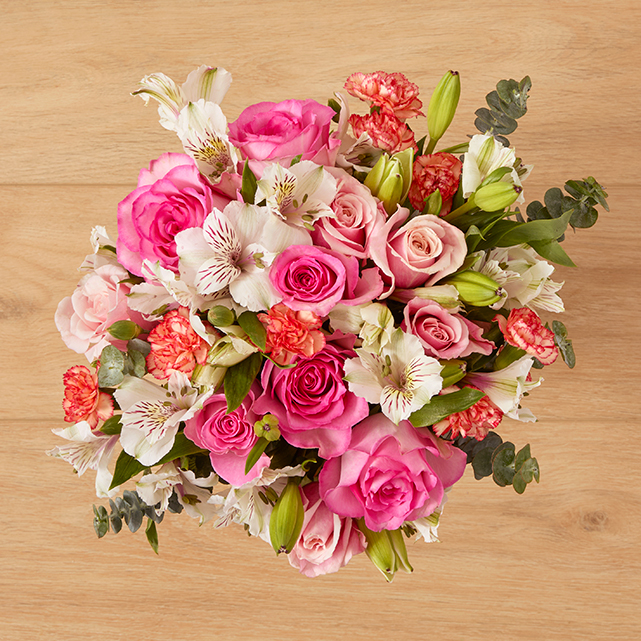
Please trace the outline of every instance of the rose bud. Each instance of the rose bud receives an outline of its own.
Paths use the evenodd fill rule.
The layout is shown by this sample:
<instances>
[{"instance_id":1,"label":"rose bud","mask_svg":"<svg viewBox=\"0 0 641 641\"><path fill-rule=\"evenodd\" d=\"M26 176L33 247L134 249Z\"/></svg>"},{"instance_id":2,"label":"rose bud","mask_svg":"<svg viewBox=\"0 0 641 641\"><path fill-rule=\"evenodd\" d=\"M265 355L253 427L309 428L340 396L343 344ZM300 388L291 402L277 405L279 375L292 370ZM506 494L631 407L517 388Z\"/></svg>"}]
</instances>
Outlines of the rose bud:
<instances>
[{"instance_id":1,"label":"rose bud","mask_svg":"<svg viewBox=\"0 0 641 641\"><path fill-rule=\"evenodd\" d=\"M498 283L484 274L470 270L468 270L457 274L447 280L447 284L453 285L459 293L460 300L467 304L479 307L491 305L497 302L506 295L504 291Z\"/></svg>"},{"instance_id":2,"label":"rose bud","mask_svg":"<svg viewBox=\"0 0 641 641\"><path fill-rule=\"evenodd\" d=\"M425 153L430 154L432 153L438 140L442 137L452 121L458 104L460 93L460 77L457 71L448 71L443 77L435 89L430 101L427 114L427 121L430 140L427 149Z\"/></svg>"},{"instance_id":3,"label":"rose bud","mask_svg":"<svg viewBox=\"0 0 641 641\"><path fill-rule=\"evenodd\" d=\"M271 514L269 528L271 544L277 554L284 553L289 554L300 537L304 519L304 511L301 494L298 485L300 479L290 478L287 485L278 499Z\"/></svg>"}]
</instances>

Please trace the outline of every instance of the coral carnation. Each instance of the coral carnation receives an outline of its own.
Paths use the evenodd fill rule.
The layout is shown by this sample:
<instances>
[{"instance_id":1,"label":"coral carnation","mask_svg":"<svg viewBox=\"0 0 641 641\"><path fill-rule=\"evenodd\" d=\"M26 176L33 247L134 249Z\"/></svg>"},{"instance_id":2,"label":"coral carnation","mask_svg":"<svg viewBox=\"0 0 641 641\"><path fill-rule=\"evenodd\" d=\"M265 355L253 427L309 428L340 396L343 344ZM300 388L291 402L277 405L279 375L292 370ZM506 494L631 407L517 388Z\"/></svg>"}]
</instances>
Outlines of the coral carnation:
<instances>
[{"instance_id":1,"label":"coral carnation","mask_svg":"<svg viewBox=\"0 0 641 641\"><path fill-rule=\"evenodd\" d=\"M459 436L472 437L479 441L486 437L490 429L495 429L502 421L503 413L487 396L483 396L478 402L466 410L452 414L445 419L434 425L433 429L436 436L441 436L451 430L451 438L453 439Z\"/></svg>"},{"instance_id":2,"label":"coral carnation","mask_svg":"<svg viewBox=\"0 0 641 641\"><path fill-rule=\"evenodd\" d=\"M462 164L454 155L444 152L419 156L414 160L412 183L408 194L412 206L421 212L425 205L425 201L437 188L440 192L443 203L441 215L447 214L451 207L451 200L458 188L462 168Z\"/></svg>"},{"instance_id":3,"label":"coral carnation","mask_svg":"<svg viewBox=\"0 0 641 641\"><path fill-rule=\"evenodd\" d=\"M274 361L280 365L285 365L293 363L297 356L309 357L322 350L325 345L325 336L319 329L322 324L321 318L312 311L295 311L283 304L278 304L271 308L267 314L262 313L257 316L265 326L267 331L267 352L271 354Z\"/></svg>"},{"instance_id":4,"label":"coral carnation","mask_svg":"<svg viewBox=\"0 0 641 641\"><path fill-rule=\"evenodd\" d=\"M368 134L375 146L392 154L399 152L411 147L417 152L418 148L415 141L413 131L405 124L392 114L375 112L364 116L354 114L350 116L349 121L352 127L354 134L357 138L363 133Z\"/></svg>"},{"instance_id":5,"label":"coral carnation","mask_svg":"<svg viewBox=\"0 0 641 641\"><path fill-rule=\"evenodd\" d=\"M495 318L506 340L510 345L522 349L527 353L534 356L544 365L552 364L558 356L558 350L554 341L554 333L542 325L541 321L537 314L529 308L524 307L511 310L507 319L498 314Z\"/></svg>"},{"instance_id":6,"label":"coral carnation","mask_svg":"<svg viewBox=\"0 0 641 641\"><path fill-rule=\"evenodd\" d=\"M151 352L146 356L148 372L158 379L168 379L173 371L179 371L191 375L197 363L201 364L205 363L209 347L208 343L199 336L192 327L189 320L187 308L182 307L166 314L163 319L150 333L148 339L151 346Z\"/></svg>"},{"instance_id":7,"label":"coral carnation","mask_svg":"<svg viewBox=\"0 0 641 641\"><path fill-rule=\"evenodd\" d=\"M86 421L93 430L100 420L105 420L113 415L113 405L112 398L109 394L99 391L97 375L85 366L73 366L62 376L65 388L63 401L64 421L71 423Z\"/></svg>"},{"instance_id":8,"label":"coral carnation","mask_svg":"<svg viewBox=\"0 0 641 641\"><path fill-rule=\"evenodd\" d=\"M346 81L344 88L352 95L379 107L383 110L392 114L401 120L423 114L419 111L423 104L418 97L418 86L411 82L401 73L387 73L379 71L370 74L354 73Z\"/></svg>"}]
</instances>

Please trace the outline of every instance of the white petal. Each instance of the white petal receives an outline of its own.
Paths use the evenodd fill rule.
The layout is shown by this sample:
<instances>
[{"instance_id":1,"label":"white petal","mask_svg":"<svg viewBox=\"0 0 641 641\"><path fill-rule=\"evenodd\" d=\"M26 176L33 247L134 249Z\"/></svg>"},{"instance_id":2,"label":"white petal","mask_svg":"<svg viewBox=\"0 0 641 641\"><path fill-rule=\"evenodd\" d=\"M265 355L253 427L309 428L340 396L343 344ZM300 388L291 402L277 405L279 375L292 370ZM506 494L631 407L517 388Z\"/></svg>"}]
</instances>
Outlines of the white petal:
<instances>
[{"instance_id":1,"label":"white petal","mask_svg":"<svg viewBox=\"0 0 641 641\"><path fill-rule=\"evenodd\" d=\"M381 393L380 398L381 410L391 421L398 425L403 420L407 419L413 411L414 403L414 395L410 392L398 389L391 386L386 386Z\"/></svg>"},{"instance_id":2,"label":"white petal","mask_svg":"<svg viewBox=\"0 0 641 641\"><path fill-rule=\"evenodd\" d=\"M200 99L219 104L221 103L231 84L233 76L222 67L214 68L204 65L188 74L186 81L181 87L186 100L194 102Z\"/></svg>"},{"instance_id":3,"label":"white petal","mask_svg":"<svg viewBox=\"0 0 641 641\"><path fill-rule=\"evenodd\" d=\"M235 301L240 305L251 311L257 311L269 309L281 301L282 297L276 292L271 284L267 270L251 273L244 272L240 275L230 284L229 289L230 293Z\"/></svg>"}]
</instances>

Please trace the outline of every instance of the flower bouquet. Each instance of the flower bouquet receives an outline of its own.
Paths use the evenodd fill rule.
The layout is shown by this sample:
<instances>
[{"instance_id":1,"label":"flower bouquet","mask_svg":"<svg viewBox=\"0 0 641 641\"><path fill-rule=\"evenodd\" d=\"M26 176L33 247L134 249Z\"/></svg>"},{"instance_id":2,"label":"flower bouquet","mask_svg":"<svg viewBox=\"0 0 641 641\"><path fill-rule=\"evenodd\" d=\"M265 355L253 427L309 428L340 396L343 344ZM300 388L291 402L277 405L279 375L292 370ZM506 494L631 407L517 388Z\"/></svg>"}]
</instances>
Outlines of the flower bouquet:
<instances>
[{"instance_id":1,"label":"flower bouquet","mask_svg":"<svg viewBox=\"0 0 641 641\"><path fill-rule=\"evenodd\" d=\"M144 77L134 95L157 101L161 125L179 136L185 153L165 153L140 172L137 188L118 205L118 239L113 241L102 226L92 230L93 253L81 264L82 277L74 293L59 304L54 320L67 346L87 358L89 365L72 366L64 375L64 419L71 425L53 432L66 441L48 453L72 464L78 474L95 469L97 496L109 500L109 508L94 505L94 525L99 538L126 525L134 532L146 521L147 541L158 552L157 526L167 512L186 513L217 528L235 522L272 545L307 577L336 571L363 551L390 581L398 569L411 571L405 537L434 541L447 494L471 463L476 478L487 477L520 493L540 474L529 447L502 441L496 430L504 419L536 420L521 400L542 381L531 374L560 357L573 368L574 352L563 323L544 324L538 315L564 311L552 264L573 265L561 245L566 229L592 226L607 195L593 178L568 182L525 207L522 184L529 172L506 139L526 112L530 79L501 81L476 113L477 134L454 146L436 149L454 116L460 93L459 74L448 71L436 87L424 113L417 87L401 73L353 73L343 87L367 112L350 115L347 95L339 92L324 106L312 100L255 103L228 125L220 104L232 81L227 70L201 66L181 86L160 73ZM418 141L408 121L423 124L427 119L427 135Z\"/></svg>"}]
</instances>

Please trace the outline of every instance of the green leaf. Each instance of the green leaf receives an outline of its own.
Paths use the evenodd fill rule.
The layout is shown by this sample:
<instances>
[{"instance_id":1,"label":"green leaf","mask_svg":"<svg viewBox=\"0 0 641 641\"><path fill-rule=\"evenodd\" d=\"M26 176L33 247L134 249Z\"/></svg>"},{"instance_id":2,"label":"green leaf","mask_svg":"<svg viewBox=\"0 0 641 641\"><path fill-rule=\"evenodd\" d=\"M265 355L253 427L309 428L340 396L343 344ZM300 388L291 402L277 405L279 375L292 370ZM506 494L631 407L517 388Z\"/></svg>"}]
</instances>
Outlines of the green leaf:
<instances>
[{"instance_id":1,"label":"green leaf","mask_svg":"<svg viewBox=\"0 0 641 641\"><path fill-rule=\"evenodd\" d=\"M118 457L114 470L114 475L109 490L113 489L124 483L134 476L143 471L146 467L123 450Z\"/></svg>"},{"instance_id":2,"label":"green leaf","mask_svg":"<svg viewBox=\"0 0 641 641\"><path fill-rule=\"evenodd\" d=\"M562 322L555 320L552 324L552 330L554 333L554 340L559 350L564 361L569 368L574 368L576 363L576 359L571 340L567 336L567 330Z\"/></svg>"},{"instance_id":3,"label":"green leaf","mask_svg":"<svg viewBox=\"0 0 641 641\"><path fill-rule=\"evenodd\" d=\"M113 435L120 434L122 426L120 422L121 415L114 415L105 421L100 429L101 432L106 435Z\"/></svg>"},{"instance_id":4,"label":"green leaf","mask_svg":"<svg viewBox=\"0 0 641 641\"><path fill-rule=\"evenodd\" d=\"M146 529L145 531L147 540L155 553L158 554L158 537L156 525L152 519L148 518Z\"/></svg>"},{"instance_id":5,"label":"green leaf","mask_svg":"<svg viewBox=\"0 0 641 641\"><path fill-rule=\"evenodd\" d=\"M518 453L515 458L514 465L517 470L529 459L531 458L530 445L526 444Z\"/></svg>"},{"instance_id":6,"label":"green leaf","mask_svg":"<svg viewBox=\"0 0 641 641\"><path fill-rule=\"evenodd\" d=\"M290 163L290 168L295 165L302 161L302 154L300 154L298 155L293 157Z\"/></svg>"},{"instance_id":7,"label":"green leaf","mask_svg":"<svg viewBox=\"0 0 641 641\"><path fill-rule=\"evenodd\" d=\"M227 402L227 414L238 408L247 394L262 365L263 357L260 353L254 353L244 360L228 369L225 375L224 382L224 391Z\"/></svg>"},{"instance_id":8,"label":"green leaf","mask_svg":"<svg viewBox=\"0 0 641 641\"><path fill-rule=\"evenodd\" d=\"M269 442L266 438L260 437L255 444L249 453L246 461L245 470L245 474L248 474L254 466L264 452Z\"/></svg>"},{"instance_id":9,"label":"green leaf","mask_svg":"<svg viewBox=\"0 0 641 641\"><path fill-rule=\"evenodd\" d=\"M330 98L327 103L329 107L330 107L334 110L335 114L332 119L335 122L339 122L340 113L341 111L341 107L339 103L335 99L331 98Z\"/></svg>"},{"instance_id":10,"label":"green leaf","mask_svg":"<svg viewBox=\"0 0 641 641\"><path fill-rule=\"evenodd\" d=\"M479 188L500 181L502 178L513 170L511 166L509 167L500 167L491 172L482 182Z\"/></svg>"},{"instance_id":11,"label":"green leaf","mask_svg":"<svg viewBox=\"0 0 641 641\"><path fill-rule=\"evenodd\" d=\"M472 225L465 234L465 238L468 250L468 255L473 252L474 252L479 243L483 240L483 236L479 228L474 225Z\"/></svg>"},{"instance_id":12,"label":"green leaf","mask_svg":"<svg viewBox=\"0 0 641 641\"><path fill-rule=\"evenodd\" d=\"M94 513L94 517L93 521L94 529L98 537L101 538L105 536L109 530L109 518L106 510L103 505L96 507L94 504L93 509Z\"/></svg>"},{"instance_id":13,"label":"green leaf","mask_svg":"<svg viewBox=\"0 0 641 641\"><path fill-rule=\"evenodd\" d=\"M477 129L483 133L489 133L491 134L495 132L500 134L507 135L515 131L517 127L516 121L512 118L501 112L495 111L491 111L485 108L480 108L474 113L477 117L474 124Z\"/></svg>"},{"instance_id":14,"label":"green leaf","mask_svg":"<svg viewBox=\"0 0 641 641\"><path fill-rule=\"evenodd\" d=\"M576 267L575 264L565 251L557 240L549 240L547 241L530 241L528 244L542 257L554 263L565 266L572 267Z\"/></svg>"},{"instance_id":15,"label":"green leaf","mask_svg":"<svg viewBox=\"0 0 641 641\"><path fill-rule=\"evenodd\" d=\"M492 459L493 479L497 485L503 487L511 484L514 476L515 445L510 442L504 442L495 450Z\"/></svg>"},{"instance_id":16,"label":"green leaf","mask_svg":"<svg viewBox=\"0 0 641 641\"><path fill-rule=\"evenodd\" d=\"M183 433L178 433L175 438L174 443L170 451L156 463L153 465L159 465L178 459L200 453L206 452L192 441Z\"/></svg>"},{"instance_id":17,"label":"green leaf","mask_svg":"<svg viewBox=\"0 0 641 641\"><path fill-rule=\"evenodd\" d=\"M410 415L409 420L416 427L422 427L434 424L452 414L463 411L471 407L482 398L485 394L478 390L466 387L458 391L433 397L424 407Z\"/></svg>"},{"instance_id":18,"label":"green leaf","mask_svg":"<svg viewBox=\"0 0 641 641\"><path fill-rule=\"evenodd\" d=\"M266 351L266 329L255 312L249 311L244 311L238 318L238 322L241 327L247 334L252 342L262 351Z\"/></svg>"},{"instance_id":19,"label":"green leaf","mask_svg":"<svg viewBox=\"0 0 641 641\"><path fill-rule=\"evenodd\" d=\"M108 345L102 350L100 358L100 367L98 371L98 383L99 387L113 387L119 385L124 378L123 370L125 360L122 352L112 345Z\"/></svg>"},{"instance_id":20,"label":"green leaf","mask_svg":"<svg viewBox=\"0 0 641 641\"><path fill-rule=\"evenodd\" d=\"M494 449L489 447L480 451L472 460L472 465L474 472L475 479L479 480L485 477L492 475L492 457Z\"/></svg>"},{"instance_id":21,"label":"green leaf","mask_svg":"<svg viewBox=\"0 0 641 641\"><path fill-rule=\"evenodd\" d=\"M135 377L142 378L146 373L146 360L144 355L140 351L134 350L128 350L125 360L123 371L123 373L135 376Z\"/></svg>"},{"instance_id":22,"label":"green leaf","mask_svg":"<svg viewBox=\"0 0 641 641\"><path fill-rule=\"evenodd\" d=\"M245 161L242 177L241 193L244 203L250 204L254 204L255 195L257 190L257 181L256 177L249 166L249 162Z\"/></svg>"},{"instance_id":23,"label":"green leaf","mask_svg":"<svg viewBox=\"0 0 641 641\"><path fill-rule=\"evenodd\" d=\"M535 241L555 240L563 234L566 229L572 214L572 210L569 210L559 218L544 220L535 220L525 223L516 223L511 229L495 240L496 246L503 247L507 247Z\"/></svg>"},{"instance_id":24,"label":"green leaf","mask_svg":"<svg viewBox=\"0 0 641 641\"><path fill-rule=\"evenodd\" d=\"M525 490L527 485L533 480L539 483L540 474L537 459L531 458L529 445L526 445L518 454L515 461L515 473L512 484L517 493L522 494Z\"/></svg>"},{"instance_id":25,"label":"green leaf","mask_svg":"<svg viewBox=\"0 0 641 641\"><path fill-rule=\"evenodd\" d=\"M147 341L137 338L128 341L127 346L128 352L134 351L139 352L146 357L150 353L151 349L150 345Z\"/></svg>"}]
</instances>

